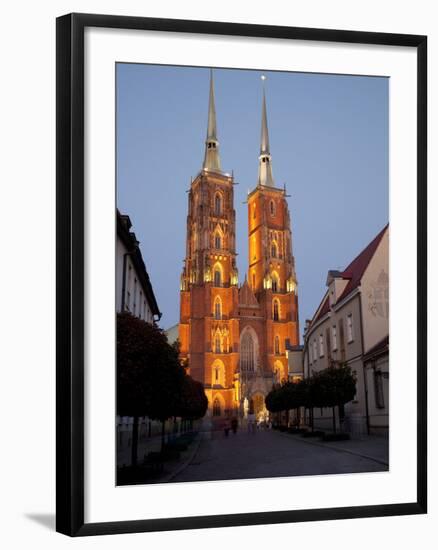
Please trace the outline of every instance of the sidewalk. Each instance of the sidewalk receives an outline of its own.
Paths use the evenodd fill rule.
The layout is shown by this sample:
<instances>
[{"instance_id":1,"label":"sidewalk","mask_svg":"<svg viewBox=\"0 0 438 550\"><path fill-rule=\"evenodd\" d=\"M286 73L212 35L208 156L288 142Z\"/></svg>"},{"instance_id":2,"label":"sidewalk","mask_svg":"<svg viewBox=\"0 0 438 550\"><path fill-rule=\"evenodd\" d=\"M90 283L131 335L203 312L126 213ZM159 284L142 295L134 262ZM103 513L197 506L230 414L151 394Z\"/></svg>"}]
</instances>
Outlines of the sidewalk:
<instances>
[{"instance_id":1,"label":"sidewalk","mask_svg":"<svg viewBox=\"0 0 438 550\"><path fill-rule=\"evenodd\" d=\"M370 435L344 441L330 442L324 442L318 438L312 439L308 438L304 438L299 435L278 432L283 436L293 438L307 444L328 448L341 452L348 453L368 459L384 465L389 466L389 442L387 437Z\"/></svg>"},{"instance_id":2,"label":"sidewalk","mask_svg":"<svg viewBox=\"0 0 438 550\"><path fill-rule=\"evenodd\" d=\"M163 470L160 472L144 474L141 473L143 466L143 461L139 456L138 473L135 480L128 482L128 484L137 484L166 483L170 481L182 471L186 468L188 464L192 461L198 450L202 437L202 432L198 432L192 442L185 451L181 451L179 458L172 460L166 460L163 464ZM127 484L122 481L122 485ZM161 445L161 437L160 440L160 447ZM157 442L155 441L155 447Z\"/></svg>"}]
</instances>

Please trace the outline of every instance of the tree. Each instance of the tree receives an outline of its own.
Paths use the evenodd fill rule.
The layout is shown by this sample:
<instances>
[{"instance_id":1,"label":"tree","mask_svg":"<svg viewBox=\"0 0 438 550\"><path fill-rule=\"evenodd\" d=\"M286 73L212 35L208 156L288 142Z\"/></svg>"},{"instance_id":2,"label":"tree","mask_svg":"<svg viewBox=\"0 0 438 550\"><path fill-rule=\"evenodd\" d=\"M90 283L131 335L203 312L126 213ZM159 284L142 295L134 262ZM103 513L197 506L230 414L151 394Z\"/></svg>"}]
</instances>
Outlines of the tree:
<instances>
[{"instance_id":1,"label":"tree","mask_svg":"<svg viewBox=\"0 0 438 550\"><path fill-rule=\"evenodd\" d=\"M188 375L185 375L182 386L178 414L180 416L184 419L193 420L203 417L207 411L208 405L208 400L205 394L202 383L196 381Z\"/></svg>"},{"instance_id":2,"label":"tree","mask_svg":"<svg viewBox=\"0 0 438 550\"><path fill-rule=\"evenodd\" d=\"M309 400L313 406L322 407L331 407L333 414L333 431L336 432L336 425L335 406L339 407L352 400L356 392L356 380L352 373L351 368L346 365L332 366L317 373L313 373L309 388Z\"/></svg>"},{"instance_id":3,"label":"tree","mask_svg":"<svg viewBox=\"0 0 438 550\"><path fill-rule=\"evenodd\" d=\"M140 416L148 416L163 421L163 430L165 420L176 413L180 400L181 387L185 374L183 367L179 363L177 347L169 345L166 336L163 331L156 326L135 317L128 313L119 313L117 317L117 413L121 416L132 416L134 420L132 442L132 466L137 465L138 431L138 421Z\"/></svg>"}]
</instances>

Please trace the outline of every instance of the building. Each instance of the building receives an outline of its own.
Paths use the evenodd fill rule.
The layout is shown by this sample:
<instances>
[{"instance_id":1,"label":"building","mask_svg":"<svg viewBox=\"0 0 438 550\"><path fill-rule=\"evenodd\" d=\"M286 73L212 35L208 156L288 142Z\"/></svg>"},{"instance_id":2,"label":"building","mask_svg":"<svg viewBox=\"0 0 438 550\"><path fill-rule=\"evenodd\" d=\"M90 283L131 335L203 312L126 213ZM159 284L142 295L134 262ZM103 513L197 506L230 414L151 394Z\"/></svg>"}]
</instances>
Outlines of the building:
<instances>
[{"instance_id":1,"label":"building","mask_svg":"<svg viewBox=\"0 0 438 550\"><path fill-rule=\"evenodd\" d=\"M131 230L132 224L128 215L122 215L118 210L116 216L117 231L116 254L116 312L129 312L133 315L150 323L156 323L161 317L157 302L136 236ZM131 454L133 417L121 417L117 416L117 462L119 466L130 464ZM151 436L162 430L158 422L154 422L146 417L139 418L138 435L139 440L142 444L141 451L145 451L144 442Z\"/></svg>"},{"instance_id":2,"label":"building","mask_svg":"<svg viewBox=\"0 0 438 550\"><path fill-rule=\"evenodd\" d=\"M304 378L303 361L303 349L304 349L302 345L297 345L295 346L289 346L286 350L286 354L288 361L288 380L292 382L298 382Z\"/></svg>"},{"instance_id":3,"label":"building","mask_svg":"<svg viewBox=\"0 0 438 550\"><path fill-rule=\"evenodd\" d=\"M179 324L177 324L172 326L165 330L165 334L166 334L169 344L174 344L178 339L179 341Z\"/></svg>"},{"instance_id":4,"label":"building","mask_svg":"<svg viewBox=\"0 0 438 550\"><path fill-rule=\"evenodd\" d=\"M116 308L117 312L127 311L139 318L151 323L159 320L161 316L153 289L145 265L135 233L131 232L132 223L128 215L123 215L117 210L117 233L116 256Z\"/></svg>"},{"instance_id":5,"label":"building","mask_svg":"<svg viewBox=\"0 0 438 550\"><path fill-rule=\"evenodd\" d=\"M269 142L265 93L263 91L261 137L257 185L248 195L248 238L249 246L248 271L243 285L239 287L236 254L234 194L234 176L222 171L217 133L213 80L211 75L205 156L202 169L192 181L188 195L186 254L181 278L179 335L182 359L186 361L192 377L202 382L209 400L209 416L218 417L250 411L260 417L266 414L264 399L274 383L288 378L288 360L285 349L299 344L297 284L292 246L292 239L286 190L277 188L274 183Z\"/></svg>"},{"instance_id":6,"label":"building","mask_svg":"<svg viewBox=\"0 0 438 550\"><path fill-rule=\"evenodd\" d=\"M356 377L356 395L354 400L346 405L341 415L344 429L356 434L387 432L388 428L389 334L389 226L387 225L351 263L342 272L330 270L327 277L327 290L311 321L306 322L303 353L304 375L308 376L330 366L345 364L350 366ZM314 409L314 425L321 428L330 428L333 411Z\"/></svg>"}]
</instances>

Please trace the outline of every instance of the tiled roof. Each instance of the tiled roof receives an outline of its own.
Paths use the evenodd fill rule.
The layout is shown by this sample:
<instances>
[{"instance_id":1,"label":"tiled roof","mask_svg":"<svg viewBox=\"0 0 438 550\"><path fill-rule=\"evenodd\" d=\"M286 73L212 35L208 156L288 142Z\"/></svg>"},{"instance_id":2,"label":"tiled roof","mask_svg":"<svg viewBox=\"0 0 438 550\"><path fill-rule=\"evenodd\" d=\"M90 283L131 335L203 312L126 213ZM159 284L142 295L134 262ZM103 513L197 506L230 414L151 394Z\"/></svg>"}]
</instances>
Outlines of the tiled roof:
<instances>
[{"instance_id":1,"label":"tiled roof","mask_svg":"<svg viewBox=\"0 0 438 550\"><path fill-rule=\"evenodd\" d=\"M380 353L385 351L388 348L389 344L389 335L385 337L368 351L364 356L364 360L368 359L375 355L379 355Z\"/></svg>"},{"instance_id":2,"label":"tiled roof","mask_svg":"<svg viewBox=\"0 0 438 550\"><path fill-rule=\"evenodd\" d=\"M376 250L381 241L384 234L388 227L388 223L379 233L355 259L347 266L345 270L340 273L339 276L348 281L342 293L335 303L338 303L345 298L359 286L364 273ZM312 321L312 325L328 313L330 309L329 297L328 292L321 305L316 317Z\"/></svg>"},{"instance_id":3,"label":"tiled roof","mask_svg":"<svg viewBox=\"0 0 438 550\"><path fill-rule=\"evenodd\" d=\"M318 314L314 320L312 321L312 325L313 324L325 315L330 310L329 299L329 295L327 294L326 298L325 298Z\"/></svg>"},{"instance_id":4,"label":"tiled roof","mask_svg":"<svg viewBox=\"0 0 438 550\"><path fill-rule=\"evenodd\" d=\"M388 223L381 231L369 244L347 267L340 275L345 279L350 279L343 292L337 301L337 303L344 299L347 296L355 289L359 286L361 279L383 236L388 227Z\"/></svg>"},{"instance_id":5,"label":"tiled roof","mask_svg":"<svg viewBox=\"0 0 438 550\"><path fill-rule=\"evenodd\" d=\"M259 304L251 288L250 288L246 278L242 286L239 290L239 305L245 306L259 306Z\"/></svg>"}]
</instances>

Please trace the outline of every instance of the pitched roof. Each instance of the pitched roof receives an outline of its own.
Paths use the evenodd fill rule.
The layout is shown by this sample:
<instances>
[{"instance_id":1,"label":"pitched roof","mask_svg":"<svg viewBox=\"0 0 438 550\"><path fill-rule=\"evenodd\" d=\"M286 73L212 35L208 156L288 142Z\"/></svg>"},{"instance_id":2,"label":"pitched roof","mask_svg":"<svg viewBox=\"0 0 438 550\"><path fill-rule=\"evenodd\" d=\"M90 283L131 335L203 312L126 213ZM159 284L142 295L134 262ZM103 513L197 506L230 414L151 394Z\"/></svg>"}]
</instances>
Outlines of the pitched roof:
<instances>
[{"instance_id":1,"label":"pitched roof","mask_svg":"<svg viewBox=\"0 0 438 550\"><path fill-rule=\"evenodd\" d=\"M387 335L367 352L364 356L364 360L368 360L375 356L381 355L387 351L389 346L389 335Z\"/></svg>"},{"instance_id":2,"label":"pitched roof","mask_svg":"<svg viewBox=\"0 0 438 550\"><path fill-rule=\"evenodd\" d=\"M246 277L244 283L239 290L239 305L254 306L260 306L255 296L248 283Z\"/></svg>"},{"instance_id":3,"label":"pitched roof","mask_svg":"<svg viewBox=\"0 0 438 550\"><path fill-rule=\"evenodd\" d=\"M383 237L383 236L389 225L388 223L379 233L353 261L348 265L343 272L336 272L336 275L348 281L343 291L335 303L338 303L345 298L359 286L365 271ZM317 314L312 320L311 326L329 312L330 305L328 292L317 310ZM333 271L328 273L335 274L335 272Z\"/></svg>"},{"instance_id":4,"label":"pitched roof","mask_svg":"<svg viewBox=\"0 0 438 550\"><path fill-rule=\"evenodd\" d=\"M350 279L341 295L337 301L337 303L342 300L358 287L365 271L383 237L384 234L387 229L389 224L387 224L359 255L353 260L341 274L344 279Z\"/></svg>"},{"instance_id":5,"label":"pitched roof","mask_svg":"<svg viewBox=\"0 0 438 550\"><path fill-rule=\"evenodd\" d=\"M330 309L329 300L329 296L328 293L323 301L322 306L320 306L320 308L319 312L316 317L312 320L312 324L317 321L325 315Z\"/></svg>"},{"instance_id":6,"label":"pitched roof","mask_svg":"<svg viewBox=\"0 0 438 550\"><path fill-rule=\"evenodd\" d=\"M149 306L153 314L161 318L161 315L148 273L145 265L139 245L134 233L130 231L132 224L128 215L121 214L117 208L117 234L130 254L131 259L134 265L141 285L148 300Z\"/></svg>"}]
</instances>

